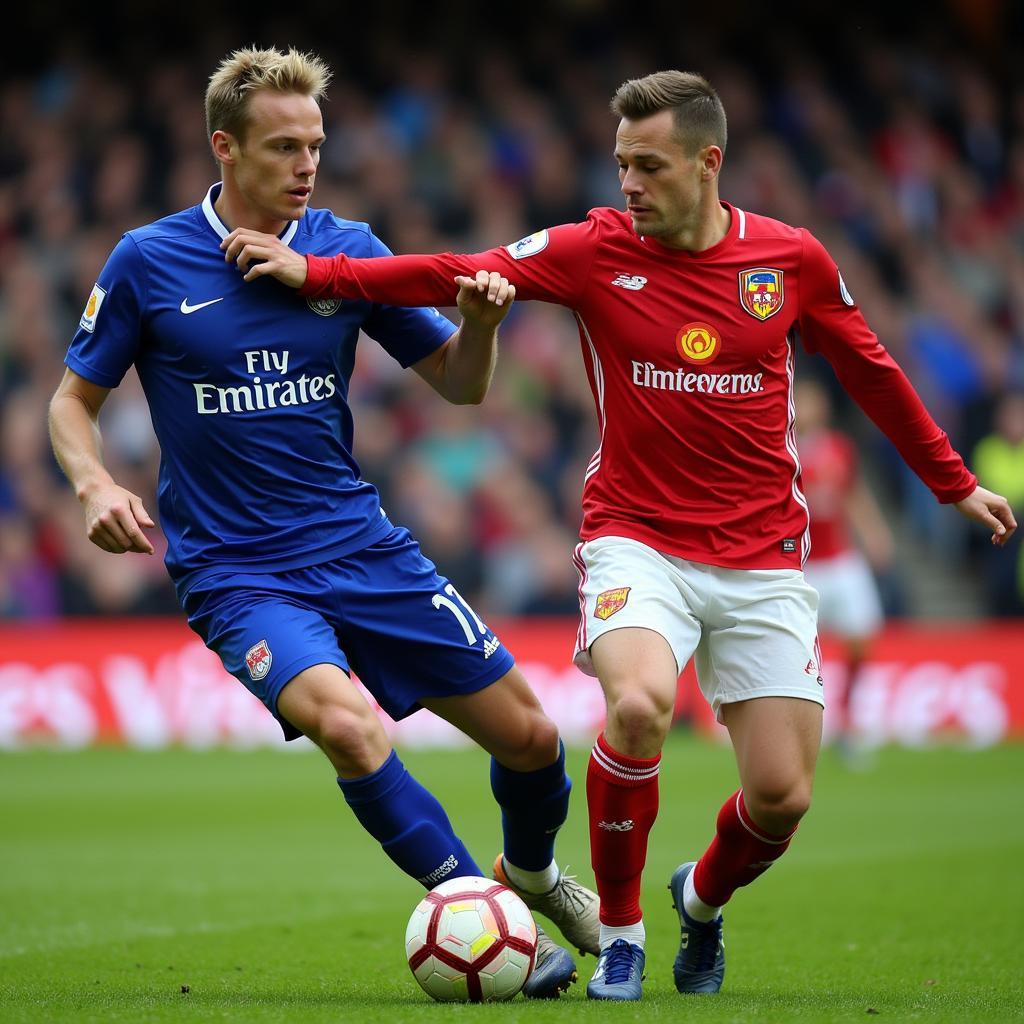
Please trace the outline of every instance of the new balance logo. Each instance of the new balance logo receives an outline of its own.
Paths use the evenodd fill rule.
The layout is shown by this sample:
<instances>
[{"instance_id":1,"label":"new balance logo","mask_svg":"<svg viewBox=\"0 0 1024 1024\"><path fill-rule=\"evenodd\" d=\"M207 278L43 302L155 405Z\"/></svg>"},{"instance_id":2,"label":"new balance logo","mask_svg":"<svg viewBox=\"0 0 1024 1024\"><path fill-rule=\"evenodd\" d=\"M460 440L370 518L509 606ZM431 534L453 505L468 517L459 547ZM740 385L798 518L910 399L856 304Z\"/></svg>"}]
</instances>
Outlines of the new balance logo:
<instances>
[{"instance_id":1,"label":"new balance logo","mask_svg":"<svg viewBox=\"0 0 1024 1024\"><path fill-rule=\"evenodd\" d=\"M485 661L500 648L501 644L500 640L496 636L491 639L484 641L483 649Z\"/></svg>"},{"instance_id":2,"label":"new balance logo","mask_svg":"<svg viewBox=\"0 0 1024 1024\"><path fill-rule=\"evenodd\" d=\"M629 275L622 273L617 276L612 282L613 285L629 290L638 291L642 289L648 281L646 277L635 275Z\"/></svg>"},{"instance_id":3,"label":"new balance logo","mask_svg":"<svg viewBox=\"0 0 1024 1024\"><path fill-rule=\"evenodd\" d=\"M630 819L618 822L599 821L598 827L603 830L611 832L626 832L634 829L634 821Z\"/></svg>"}]
</instances>

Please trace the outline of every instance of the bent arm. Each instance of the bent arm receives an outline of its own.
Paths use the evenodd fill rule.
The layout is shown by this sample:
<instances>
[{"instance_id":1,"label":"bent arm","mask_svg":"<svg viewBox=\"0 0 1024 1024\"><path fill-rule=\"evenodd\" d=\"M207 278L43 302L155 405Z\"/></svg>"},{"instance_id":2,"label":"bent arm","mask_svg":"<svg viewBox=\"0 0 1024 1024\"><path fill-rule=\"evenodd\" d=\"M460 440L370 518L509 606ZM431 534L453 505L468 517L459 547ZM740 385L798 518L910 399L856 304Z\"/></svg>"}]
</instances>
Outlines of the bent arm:
<instances>
[{"instance_id":1,"label":"bent arm","mask_svg":"<svg viewBox=\"0 0 1024 1024\"><path fill-rule=\"evenodd\" d=\"M502 276L481 271L474 277L456 277L459 288L457 303L463 318L460 328L437 350L413 365L413 369L447 400L455 404L480 404L488 391L497 361L497 328L514 301L516 289Z\"/></svg>"},{"instance_id":2,"label":"bent arm","mask_svg":"<svg viewBox=\"0 0 1024 1024\"><path fill-rule=\"evenodd\" d=\"M102 462L102 440L98 422L99 412L110 390L87 380L68 368L49 405L49 430L55 456L84 508L89 539L99 547L115 553L130 551L152 554L155 550L141 529L155 525L138 496L117 485Z\"/></svg>"}]
</instances>

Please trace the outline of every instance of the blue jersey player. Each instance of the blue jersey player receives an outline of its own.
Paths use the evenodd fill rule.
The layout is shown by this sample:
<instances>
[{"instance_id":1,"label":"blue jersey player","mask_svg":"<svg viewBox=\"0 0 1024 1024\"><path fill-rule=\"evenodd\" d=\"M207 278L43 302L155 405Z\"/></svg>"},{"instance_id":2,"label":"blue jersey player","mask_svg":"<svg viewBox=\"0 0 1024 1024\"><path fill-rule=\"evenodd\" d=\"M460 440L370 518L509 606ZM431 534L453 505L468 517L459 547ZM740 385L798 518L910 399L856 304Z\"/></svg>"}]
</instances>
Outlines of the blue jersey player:
<instances>
[{"instance_id":1,"label":"blue jersey player","mask_svg":"<svg viewBox=\"0 0 1024 1024\"><path fill-rule=\"evenodd\" d=\"M504 846L494 872L555 923L580 951L599 952L596 896L558 870L553 837L566 817L570 788L558 733L500 641L426 558L406 530L390 523L352 456L353 420L346 398L360 330L453 403L480 402L494 368L496 328L514 298L514 289L497 274L455 278L463 323L458 330L436 310L410 310L362 302L306 301L270 277L253 287L225 259L219 244L237 226L272 233L300 253L370 256L389 252L366 227L308 207L324 135L319 103L330 74L316 56L250 48L232 53L211 77L206 99L208 133L223 178L199 205L125 234L100 273L66 357L67 371L50 405L53 449L84 507L88 536L107 552L154 552L144 532L155 524L138 497L113 481L102 462L97 413L133 363L147 396L160 447L159 512L168 545L167 566L191 626L237 678L264 702L289 739L305 733L324 751L356 816L402 870L428 887L453 876L482 874L436 799L409 775L349 674L353 671L394 719L426 706L464 731L492 755L491 784L502 813ZM526 992L555 997L576 977L571 955L544 935Z\"/></svg>"}]
</instances>

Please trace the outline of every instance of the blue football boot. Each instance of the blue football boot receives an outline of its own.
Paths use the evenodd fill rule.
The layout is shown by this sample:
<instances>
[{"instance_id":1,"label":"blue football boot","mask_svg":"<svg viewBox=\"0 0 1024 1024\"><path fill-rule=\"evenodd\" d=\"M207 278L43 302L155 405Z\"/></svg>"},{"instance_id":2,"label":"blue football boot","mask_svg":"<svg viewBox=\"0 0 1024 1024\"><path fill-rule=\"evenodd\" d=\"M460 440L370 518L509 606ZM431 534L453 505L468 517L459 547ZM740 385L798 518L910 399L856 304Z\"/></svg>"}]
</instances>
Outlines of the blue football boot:
<instances>
[{"instance_id":1,"label":"blue football boot","mask_svg":"<svg viewBox=\"0 0 1024 1024\"><path fill-rule=\"evenodd\" d=\"M725 963L724 942L722 936L723 920L721 915L707 923L696 921L687 914L684 908L683 892L686 879L695 868L697 862L688 862L678 867L673 874L669 886L673 899L673 906L679 912L681 940L673 969L676 988L681 993L694 993L707 994L719 992L724 979Z\"/></svg>"},{"instance_id":2,"label":"blue football boot","mask_svg":"<svg viewBox=\"0 0 1024 1024\"><path fill-rule=\"evenodd\" d=\"M620 937L600 952L595 972L587 987L587 997L591 999L615 1001L639 1001L642 996L642 983L645 964L645 951L640 947Z\"/></svg>"},{"instance_id":3,"label":"blue football boot","mask_svg":"<svg viewBox=\"0 0 1024 1024\"><path fill-rule=\"evenodd\" d=\"M522 989L523 994L526 998L541 999L550 999L557 998L577 980L577 969L572 957L568 951L554 942L542 929L538 928L537 950L534 967Z\"/></svg>"}]
</instances>

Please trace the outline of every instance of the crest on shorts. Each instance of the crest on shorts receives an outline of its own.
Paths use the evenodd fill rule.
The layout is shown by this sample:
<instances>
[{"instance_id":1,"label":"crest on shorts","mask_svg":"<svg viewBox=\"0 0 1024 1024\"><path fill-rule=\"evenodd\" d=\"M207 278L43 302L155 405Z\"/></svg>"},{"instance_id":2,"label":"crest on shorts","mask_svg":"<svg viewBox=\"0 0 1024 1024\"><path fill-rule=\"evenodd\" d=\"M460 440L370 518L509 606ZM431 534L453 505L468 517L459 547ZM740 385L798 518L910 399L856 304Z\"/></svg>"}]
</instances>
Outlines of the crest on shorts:
<instances>
[{"instance_id":1,"label":"crest on shorts","mask_svg":"<svg viewBox=\"0 0 1024 1024\"><path fill-rule=\"evenodd\" d=\"M631 587L622 587L602 592L597 597L594 614L599 619L606 620L624 607L627 601Z\"/></svg>"},{"instance_id":2,"label":"crest on shorts","mask_svg":"<svg viewBox=\"0 0 1024 1024\"><path fill-rule=\"evenodd\" d=\"M272 653L265 639L263 639L249 649L245 655L245 659L249 674L254 681L262 680L269 672L272 662Z\"/></svg>"},{"instance_id":3,"label":"crest on shorts","mask_svg":"<svg viewBox=\"0 0 1024 1024\"><path fill-rule=\"evenodd\" d=\"M745 270L739 273L739 291L741 304L746 311L756 318L763 321L771 317L781 309L784 301L783 270L762 267Z\"/></svg>"},{"instance_id":4,"label":"crest on shorts","mask_svg":"<svg viewBox=\"0 0 1024 1024\"><path fill-rule=\"evenodd\" d=\"M316 298L307 298L307 306L315 313L321 316L326 317L333 315L341 306L342 300L338 299Z\"/></svg>"}]
</instances>

